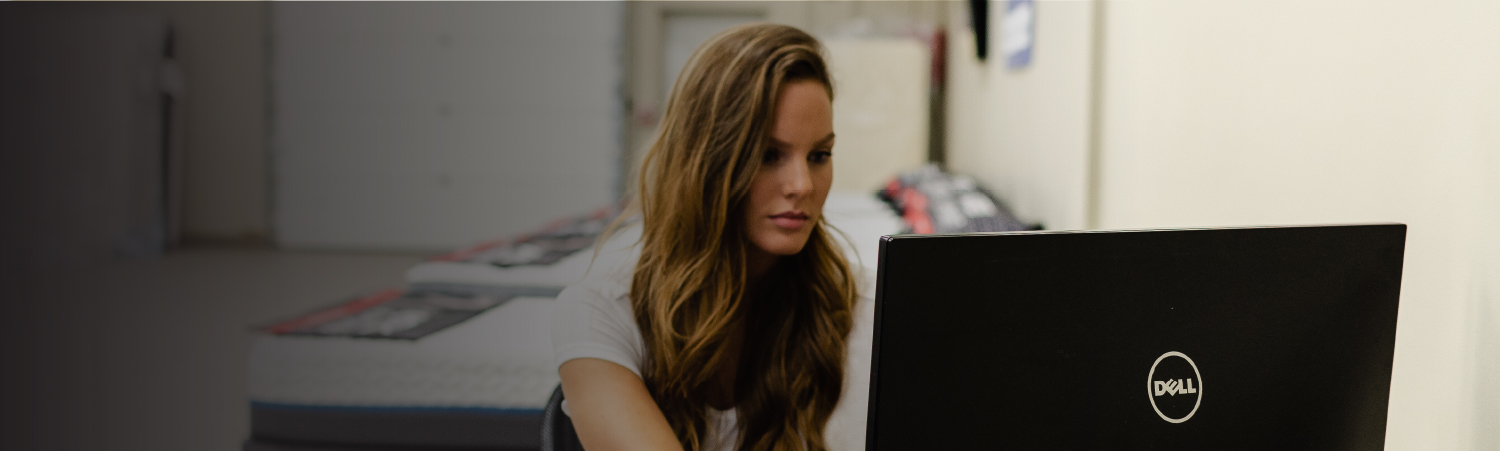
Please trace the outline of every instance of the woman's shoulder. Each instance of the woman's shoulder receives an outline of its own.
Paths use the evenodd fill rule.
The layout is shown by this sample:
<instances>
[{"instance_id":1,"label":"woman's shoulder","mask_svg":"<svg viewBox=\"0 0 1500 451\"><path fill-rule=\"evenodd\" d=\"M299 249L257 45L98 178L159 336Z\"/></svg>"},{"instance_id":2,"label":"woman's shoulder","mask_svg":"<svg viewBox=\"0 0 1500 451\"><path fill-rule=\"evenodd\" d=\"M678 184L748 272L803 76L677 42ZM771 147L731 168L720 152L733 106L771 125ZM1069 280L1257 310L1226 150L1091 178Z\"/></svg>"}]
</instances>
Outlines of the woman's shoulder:
<instances>
[{"instance_id":1,"label":"woman's shoulder","mask_svg":"<svg viewBox=\"0 0 1500 451\"><path fill-rule=\"evenodd\" d=\"M580 281L569 287L595 294L611 301L628 294L636 265L639 259L641 230L639 222L623 226L597 246L591 263L585 275Z\"/></svg>"},{"instance_id":2,"label":"woman's shoulder","mask_svg":"<svg viewBox=\"0 0 1500 451\"><path fill-rule=\"evenodd\" d=\"M629 289L639 251L636 246L640 229L625 228L601 244L587 275L580 281L564 289L556 299L553 312L552 337L554 356L558 365L575 358L595 358L616 363L638 374L643 345L628 298Z\"/></svg>"},{"instance_id":3,"label":"woman's shoulder","mask_svg":"<svg viewBox=\"0 0 1500 451\"><path fill-rule=\"evenodd\" d=\"M567 287L558 295L556 312L567 314L574 313L587 315L595 320L604 319L622 319L631 317L628 297L636 263L639 258L639 244L640 230L638 225L623 228L599 245L585 276L576 283Z\"/></svg>"}]
</instances>

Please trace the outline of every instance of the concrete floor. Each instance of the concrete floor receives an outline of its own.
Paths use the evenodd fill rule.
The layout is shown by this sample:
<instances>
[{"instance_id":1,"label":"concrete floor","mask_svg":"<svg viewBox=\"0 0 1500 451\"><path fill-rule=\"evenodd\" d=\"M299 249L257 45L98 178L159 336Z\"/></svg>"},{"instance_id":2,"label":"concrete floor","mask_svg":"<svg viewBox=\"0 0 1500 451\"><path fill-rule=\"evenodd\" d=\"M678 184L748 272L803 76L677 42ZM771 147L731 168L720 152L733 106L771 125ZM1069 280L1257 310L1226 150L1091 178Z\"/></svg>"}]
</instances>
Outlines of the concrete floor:
<instances>
[{"instance_id":1,"label":"concrete floor","mask_svg":"<svg viewBox=\"0 0 1500 451\"><path fill-rule=\"evenodd\" d=\"M201 249L173 252L159 259L121 261L30 276L19 287L20 296L4 301L3 351L5 400L0 402L0 450L237 450L248 435L245 368L254 326L402 283L404 271L421 260L419 255L301 252L248 249Z\"/></svg>"}]
</instances>

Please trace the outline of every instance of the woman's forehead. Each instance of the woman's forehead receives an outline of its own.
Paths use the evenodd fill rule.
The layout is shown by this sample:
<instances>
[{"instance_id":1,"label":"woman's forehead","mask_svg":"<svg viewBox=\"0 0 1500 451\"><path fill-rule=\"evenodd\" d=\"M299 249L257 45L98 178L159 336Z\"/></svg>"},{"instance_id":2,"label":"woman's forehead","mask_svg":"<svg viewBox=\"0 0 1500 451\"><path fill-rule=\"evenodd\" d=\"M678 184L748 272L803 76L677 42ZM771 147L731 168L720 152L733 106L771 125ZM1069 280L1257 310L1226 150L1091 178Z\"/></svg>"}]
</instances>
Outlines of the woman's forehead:
<instances>
[{"instance_id":1,"label":"woman's forehead","mask_svg":"<svg viewBox=\"0 0 1500 451\"><path fill-rule=\"evenodd\" d=\"M833 139L832 106L825 87L819 82L811 80L803 80L785 84L778 95L777 109L772 130L772 140L780 145L817 144Z\"/></svg>"}]
</instances>

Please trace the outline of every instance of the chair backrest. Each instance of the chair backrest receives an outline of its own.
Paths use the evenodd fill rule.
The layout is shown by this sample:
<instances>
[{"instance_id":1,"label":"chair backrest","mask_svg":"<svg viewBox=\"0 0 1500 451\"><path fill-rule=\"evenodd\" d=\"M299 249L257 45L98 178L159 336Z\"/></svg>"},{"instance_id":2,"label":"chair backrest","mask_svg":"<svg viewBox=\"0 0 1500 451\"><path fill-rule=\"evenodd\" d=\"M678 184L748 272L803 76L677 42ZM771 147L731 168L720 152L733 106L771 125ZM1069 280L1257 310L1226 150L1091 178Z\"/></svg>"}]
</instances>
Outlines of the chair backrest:
<instances>
[{"instance_id":1,"label":"chair backrest","mask_svg":"<svg viewBox=\"0 0 1500 451\"><path fill-rule=\"evenodd\" d=\"M562 409L562 404L564 397L560 384L552 394L544 410L542 417L540 451L584 451L569 417Z\"/></svg>"}]
</instances>

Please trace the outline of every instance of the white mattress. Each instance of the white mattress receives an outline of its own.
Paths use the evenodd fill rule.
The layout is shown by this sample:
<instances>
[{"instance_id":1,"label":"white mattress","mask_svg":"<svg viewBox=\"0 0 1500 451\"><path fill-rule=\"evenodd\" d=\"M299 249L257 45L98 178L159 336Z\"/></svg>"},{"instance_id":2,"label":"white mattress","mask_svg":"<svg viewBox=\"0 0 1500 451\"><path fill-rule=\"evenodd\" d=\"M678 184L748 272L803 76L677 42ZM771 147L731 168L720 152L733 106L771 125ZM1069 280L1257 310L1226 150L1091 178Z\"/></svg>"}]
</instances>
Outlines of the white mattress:
<instances>
[{"instance_id":1,"label":"white mattress","mask_svg":"<svg viewBox=\"0 0 1500 451\"><path fill-rule=\"evenodd\" d=\"M565 287L583 279L595 254L590 250L584 250L569 256L551 265L502 268L483 263L438 261L424 262L410 269L406 274L407 282L417 287L430 286L492 286ZM850 242L842 243L851 264L872 275L878 259L878 237L898 233L904 229L904 222L890 207L868 192L836 191L830 193L824 207L824 216L828 222L848 236ZM622 231L620 242L633 242L634 236ZM836 235L836 239L842 242L844 238Z\"/></svg>"},{"instance_id":2,"label":"white mattress","mask_svg":"<svg viewBox=\"0 0 1500 451\"><path fill-rule=\"evenodd\" d=\"M454 407L508 409L541 409L559 382L550 344L552 298L518 297L462 323L414 341L379 339L264 335L255 339L249 361L249 397L251 402L314 406L411 407Z\"/></svg>"}]
</instances>

